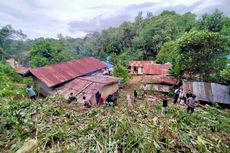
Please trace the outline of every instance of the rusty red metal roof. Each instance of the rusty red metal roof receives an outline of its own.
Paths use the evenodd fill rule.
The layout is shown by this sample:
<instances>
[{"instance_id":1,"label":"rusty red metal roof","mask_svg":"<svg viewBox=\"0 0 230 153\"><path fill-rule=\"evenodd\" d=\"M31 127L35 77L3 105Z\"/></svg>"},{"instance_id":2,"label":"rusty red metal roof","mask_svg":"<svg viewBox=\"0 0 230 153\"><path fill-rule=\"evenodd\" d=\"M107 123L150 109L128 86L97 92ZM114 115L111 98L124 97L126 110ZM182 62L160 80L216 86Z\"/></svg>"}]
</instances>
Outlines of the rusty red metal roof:
<instances>
[{"instance_id":1,"label":"rusty red metal roof","mask_svg":"<svg viewBox=\"0 0 230 153\"><path fill-rule=\"evenodd\" d=\"M88 100L89 99L94 95L96 94L96 92L106 85L107 85L118 82L119 78L108 76L87 76L83 77L80 77L73 80L57 88L56 89L57 93L64 96L67 99L71 92L75 95L80 99L82 99L83 96L86 96Z\"/></svg>"},{"instance_id":2,"label":"rusty red metal roof","mask_svg":"<svg viewBox=\"0 0 230 153\"><path fill-rule=\"evenodd\" d=\"M226 104L230 104L230 100L229 87L225 85L215 83L199 82L195 82L190 81L186 82L183 82L183 87L185 91L191 90L197 97L199 100L203 101L212 102L216 102Z\"/></svg>"},{"instance_id":3,"label":"rusty red metal roof","mask_svg":"<svg viewBox=\"0 0 230 153\"><path fill-rule=\"evenodd\" d=\"M155 64L155 61L129 61L128 64L129 66L142 67L146 64Z\"/></svg>"},{"instance_id":4,"label":"rusty red metal roof","mask_svg":"<svg viewBox=\"0 0 230 153\"><path fill-rule=\"evenodd\" d=\"M171 66L170 64L144 64L143 68L144 72L142 73L147 74L162 75L167 75L169 74L168 71Z\"/></svg>"},{"instance_id":5,"label":"rusty red metal roof","mask_svg":"<svg viewBox=\"0 0 230 153\"><path fill-rule=\"evenodd\" d=\"M171 64L156 64L156 62L154 61L129 61L129 66L134 67L142 67L143 69L143 74L159 75L167 75L169 74L168 71L171 66Z\"/></svg>"},{"instance_id":6,"label":"rusty red metal roof","mask_svg":"<svg viewBox=\"0 0 230 153\"><path fill-rule=\"evenodd\" d=\"M175 84L177 80L176 79L169 76L163 75L145 75L141 76L141 82L148 83L160 83L164 84L173 85Z\"/></svg>"},{"instance_id":7,"label":"rusty red metal roof","mask_svg":"<svg viewBox=\"0 0 230 153\"><path fill-rule=\"evenodd\" d=\"M93 57L87 57L85 58L77 59L62 63L58 64L49 65L47 66L34 69L31 70L31 73L37 78L43 82L49 87L55 86L65 82L73 79L77 77L89 74L105 68L106 68L106 65L104 63L97 59Z\"/></svg>"}]
</instances>

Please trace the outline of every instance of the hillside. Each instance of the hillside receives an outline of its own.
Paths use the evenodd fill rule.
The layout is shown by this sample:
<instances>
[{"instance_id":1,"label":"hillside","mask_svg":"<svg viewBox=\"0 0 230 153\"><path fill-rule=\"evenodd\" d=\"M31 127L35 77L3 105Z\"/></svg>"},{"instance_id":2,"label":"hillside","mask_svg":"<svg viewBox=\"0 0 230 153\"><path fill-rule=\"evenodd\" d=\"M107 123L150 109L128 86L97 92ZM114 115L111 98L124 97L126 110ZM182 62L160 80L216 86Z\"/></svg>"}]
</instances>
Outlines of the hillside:
<instances>
[{"instance_id":1,"label":"hillside","mask_svg":"<svg viewBox=\"0 0 230 153\"><path fill-rule=\"evenodd\" d=\"M152 88L146 97L135 102L128 102L126 98L127 94L132 95L136 86L128 82L131 77L128 62L132 60L138 60L142 61L153 60L156 65L166 63L171 66L164 72L180 81L192 81L230 85L230 70L228 57L230 53L230 17L217 9L212 13L203 15L199 17L190 12L182 14L178 12L165 10L158 14L140 12L131 23L126 21L116 27L112 27L98 31L87 31L87 35L83 38L74 38L60 34L56 38L42 38L26 39L26 35L20 30L16 30L9 25L0 27L0 127L0 152L15 152L32 139L35 144L34 151L29 150L28 152L37 152L41 153L56 152L70 153L75 152L144 152L149 153L162 152L192 152L196 153L213 152L230 153L230 112L216 105L212 106L203 105L196 108L194 114L186 113L186 106L173 105L170 97L168 114L161 114L162 100ZM87 109L78 103L68 104L66 100L57 96L51 96L44 98L39 97L34 101L30 101L25 92L26 85L33 82L30 77L25 78L19 75L8 65L4 61L10 58L14 58L23 66L27 66L32 69L54 64L57 64L87 56L91 56L113 65L112 75L121 78L120 83L124 88L117 91L118 104L115 108L111 107L97 106ZM68 80L62 79L71 74L70 70L61 70L68 66L72 69L79 69L74 65L60 67L61 73L54 73L53 69L49 67L50 74L45 69L41 76L59 78L61 81L48 87L54 91L55 87L60 87L78 76L74 76ZM134 66L135 71L143 70L143 66ZM90 67L76 62L82 69ZM95 91L92 97L99 91L96 87L91 89ZM156 99L153 103L148 98L152 96ZM88 75L100 69L86 73L82 76ZM145 73L146 77L157 74ZM199 87L199 91L207 89ZM139 79L137 84L143 82ZM80 86L77 82L74 86ZM118 90L118 80L116 86ZM228 93L223 91L223 95Z\"/></svg>"},{"instance_id":2,"label":"hillside","mask_svg":"<svg viewBox=\"0 0 230 153\"><path fill-rule=\"evenodd\" d=\"M218 109L214 107L206 106L205 111L198 111L191 115L186 113L185 109L177 106L170 105L169 113L165 115L161 115L161 103L152 103L145 101L140 101L134 103L132 107L128 107L126 100L123 98L126 93L130 91L129 85L126 89L119 91L118 102L118 107L112 108L96 107L89 109L85 109L79 104L68 104L62 98L54 97L50 97L33 101L27 99L15 100L8 98L2 98L0 105L0 111L1 119L0 126L2 130L0 134L0 152L14 152L20 148L29 138L38 139L38 146L35 152L179 152L230 152L230 114Z\"/></svg>"}]
</instances>

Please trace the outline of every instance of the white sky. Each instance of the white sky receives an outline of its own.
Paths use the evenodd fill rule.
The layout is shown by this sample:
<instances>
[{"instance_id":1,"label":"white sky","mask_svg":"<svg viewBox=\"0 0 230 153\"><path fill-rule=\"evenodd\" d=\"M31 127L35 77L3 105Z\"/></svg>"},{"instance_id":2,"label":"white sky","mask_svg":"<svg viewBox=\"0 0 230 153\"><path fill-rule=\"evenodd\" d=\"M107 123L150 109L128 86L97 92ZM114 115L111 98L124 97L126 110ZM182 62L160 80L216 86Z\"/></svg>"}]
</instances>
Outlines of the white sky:
<instances>
[{"instance_id":1,"label":"white sky","mask_svg":"<svg viewBox=\"0 0 230 153\"><path fill-rule=\"evenodd\" d=\"M0 27L5 25L10 24L16 29L21 29L29 38L48 37L56 38L59 33L73 37L84 37L86 33L101 30L113 26L118 26L124 21L132 21L139 11L148 12L153 12L153 14L158 14L164 10L174 10L179 13L184 13L190 11L197 14L199 16L205 12L212 12L216 7L225 13L225 15L230 15L230 11L228 8L230 4L230 0L0 0Z\"/></svg>"}]
</instances>

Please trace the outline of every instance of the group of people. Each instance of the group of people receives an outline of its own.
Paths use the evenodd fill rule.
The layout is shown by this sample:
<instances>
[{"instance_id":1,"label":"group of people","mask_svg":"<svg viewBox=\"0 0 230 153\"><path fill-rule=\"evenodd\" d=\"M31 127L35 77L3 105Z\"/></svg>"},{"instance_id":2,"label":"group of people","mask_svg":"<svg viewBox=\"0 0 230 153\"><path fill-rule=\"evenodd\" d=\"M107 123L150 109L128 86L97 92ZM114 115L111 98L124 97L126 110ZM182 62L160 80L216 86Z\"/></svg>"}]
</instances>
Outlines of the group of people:
<instances>
[{"instance_id":1,"label":"group of people","mask_svg":"<svg viewBox=\"0 0 230 153\"><path fill-rule=\"evenodd\" d=\"M106 99L105 101L104 99L99 91L98 91L95 96L96 100L96 104L99 105L104 105L104 104L108 106L111 106L112 104L110 103L113 103L113 107L115 104L116 106L116 97L112 95L109 95ZM26 93L27 93L29 98L32 100L36 100L36 94L31 84L28 84L26 88ZM91 108L92 106L92 102L91 100L87 100L86 96L83 96L83 103L86 108ZM70 103L74 101L78 101L77 95L76 97L72 92L69 95L68 100L67 98L67 103Z\"/></svg>"},{"instance_id":2,"label":"group of people","mask_svg":"<svg viewBox=\"0 0 230 153\"><path fill-rule=\"evenodd\" d=\"M193 113L197 102L198 103L200 102L197 99L195 94L193 94L191 90L188 90L187 94L186 92L185 94L183 88L177 88L174 92L173 99L174 97L173 103L176 104L178 102L183 105L184 104L188 105L187 106L187 110L188 114L189 112ZM168 111L168 98L167 94L163 94L162 101L163 102L162 105L162 113L167 113Z\"/></svg>"},{"instance_id":3,"label":"group of people","mask_svg":"<svg viewBox=\"0 0 230 153\"><path fill-rule=\"evenodd\" d=\"M83 99L83 103L86 108L91 108L92 104L92 102L91 101L86 99L86 96L82 96L84 97L81 99ZM67 101L69 103L74 102L72 101L76 101L77 103L78 98L77 100L77 96L73 95L73 93L71 92Z\"/></svg>"},{"instance_id":4,"label":"group of people","mask_svg":"<svg viewBox=\"0 0 230 153\"><path fill-rule=\"evenodd\" d=\"M104 99L101 94L100 92L97 92L95 96L96 100L96 104L99 105L103 105L104 103ZM92 101L91 100L87 100L85 95L84 97L83 95L83 102L85 107L87 108L91 108L92 106ZM68 100L68 103L71 103L73 101L77 101L77 97L72 94L74 93L70 93Z\"/></svg>"},{"instance_id":5,"label":"group of people","mask_svg":"<svg viewBox=\"0 0 230 153\"><path fill-rule=\"evenodd\" d=\"M199 102L197 99L195 94L193 94L191 90L187 90L189 91L186 93L184 92L183 88L179 88L181 87L177 88L174 92L174 101L173 101L175 105L178 101L181 104L187 104L188 108L187 106L187 111L193 113L195 108L196 103L200 103Z\"/></svg>"},{"instance_id":6,"label":"group of people","mask_svg":"<svg viewBox=\"0 0 230 153\"><path fill-rule=\"evenodd\" d=\"M177 85L177 87L174 92L173 99L173 103L176 104L177 102L181 104L187 104L187 112L189 112L193 113L197 102L198 104L199 102L196 97L197 96L193 94L191 90L188 90L186 94L181 86L182 86L180 80ZM36 100L36 94L31 84L28 84L26 88L26 92L31 100ZM163 113L167 113L168 109L168 98L167 94L164 94L162 98L163 102L162 107L162 111ZM97 105L102 105L106 104L106 103L100 92L97 92L95 96ZM87 108L91 108L92 104L91 100L87 100L85 96L83 96L83 97L84 106ZM69 103L71 103L73 101L77 101L77 97L71 92L67 101ZM135 102L138 97L138 95L137 90L134 90L134 100ZM145 84L143 87L143 95L145 95L147 89ZM107 101L109 101L108 99Z\"/></svg>"}]
</instances>

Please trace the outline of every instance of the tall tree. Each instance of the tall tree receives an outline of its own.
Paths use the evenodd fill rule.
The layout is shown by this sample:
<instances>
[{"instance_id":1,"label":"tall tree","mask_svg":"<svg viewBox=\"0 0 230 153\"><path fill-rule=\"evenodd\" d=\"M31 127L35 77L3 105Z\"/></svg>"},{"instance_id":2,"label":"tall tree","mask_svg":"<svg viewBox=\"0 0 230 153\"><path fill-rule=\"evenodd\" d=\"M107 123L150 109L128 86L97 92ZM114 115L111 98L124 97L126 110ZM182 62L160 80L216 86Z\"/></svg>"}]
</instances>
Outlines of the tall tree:
<instances>
[{"instance_id":1,"label":"tall tree","mask_svg":"<svg viewBox=\"0 0 230 153\"><path fill-rule=\"evenodd\" d=\"M200 20L199 21L199 27L201 30L205 30L206 29L212 32L220 32L222 28L224 23L223 21L224 17L223 13L216 9L214 13L209 15L210 14L204 14Z\"/></svg>"},{"instance_id":2,"label":"tall tree","mask_svg":"<svg viewBox=\"0 0 230 153\"><path fill-rule=\"evenodd\" d=\"M180 62L182 66L182 67L185 71L189 71L197 75L200 75L200 79L206 81L208 81L208 79L210 75L218 73L226 64L226 56L225 45L226 45L222 38L220 34L206 31L192 31L194 32L187 33L180 38L178 42L178 47L181 58L180 57Z\"/></svg>"},{"instance_id":3,"label":"tall tree","mask_svg":"<svg viewBox=\"0 0 230 153\"><path fill-rule=\"evenodd\" d=\"M0 47L4 49L4 42L9 39L20 38L24 38L27 36L20 30L14 30L11 25L7 25L5 26L0 29Z\"/></svg>"}]
</instances>

